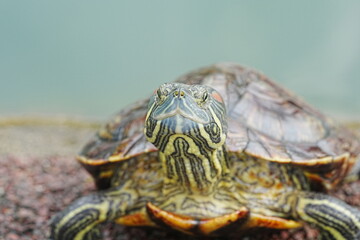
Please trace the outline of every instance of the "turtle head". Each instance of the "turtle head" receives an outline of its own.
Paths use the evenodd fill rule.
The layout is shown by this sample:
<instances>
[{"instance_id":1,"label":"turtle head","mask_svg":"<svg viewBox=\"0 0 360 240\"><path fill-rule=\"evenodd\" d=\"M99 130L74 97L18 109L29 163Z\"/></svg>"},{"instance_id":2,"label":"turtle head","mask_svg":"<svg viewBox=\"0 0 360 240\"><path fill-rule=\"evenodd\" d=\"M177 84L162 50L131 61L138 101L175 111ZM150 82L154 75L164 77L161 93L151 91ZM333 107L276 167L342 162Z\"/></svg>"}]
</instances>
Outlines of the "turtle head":
<instances>
[{"instance_id":1,"label":"turtle head","mask_svg":"<svg viewBox=\"0 0 360 240\"><path fill-rule=\"evenodd\" d=\"M149 102L148 111L145 122L145 134L148 140L162 151L164 147L172 137L182 137L182 139L191 139L196 145L208 148L208 150L213 149L217 149L224 144L226 137L227 127L225 106L221 96L215 89L202 85L187 85L179 83L167 83L160 86L154 93Z\"/></svg>"}]
</instances>

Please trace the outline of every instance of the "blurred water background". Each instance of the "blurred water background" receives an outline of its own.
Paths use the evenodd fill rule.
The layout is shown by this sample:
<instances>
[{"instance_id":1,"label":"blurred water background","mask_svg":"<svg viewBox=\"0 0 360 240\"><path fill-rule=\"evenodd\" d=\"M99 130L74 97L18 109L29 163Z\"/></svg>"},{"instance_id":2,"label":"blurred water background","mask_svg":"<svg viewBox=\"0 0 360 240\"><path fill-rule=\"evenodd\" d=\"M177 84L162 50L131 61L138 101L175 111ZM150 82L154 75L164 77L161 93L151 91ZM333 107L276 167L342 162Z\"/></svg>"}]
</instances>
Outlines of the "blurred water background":
<instances>
[{"instance_id":1,"label":"blurred water background","mask_svg":"<svg viewBox=\"0 0 360 240\"><path fill-rule=\"evenodd\" d=\"M285 1L186 0L176 1L155 0L149 1L50 1L46 0L28 1L0 1L0 116L36 114L54 115L61 114L106 119L113 113L137 99L148 96L161 83L171 81L180 75L196 68L221 61L237 62L258 69L324 111L341 118L360 118L360 1Z\"/></svg>"}]
</instances>

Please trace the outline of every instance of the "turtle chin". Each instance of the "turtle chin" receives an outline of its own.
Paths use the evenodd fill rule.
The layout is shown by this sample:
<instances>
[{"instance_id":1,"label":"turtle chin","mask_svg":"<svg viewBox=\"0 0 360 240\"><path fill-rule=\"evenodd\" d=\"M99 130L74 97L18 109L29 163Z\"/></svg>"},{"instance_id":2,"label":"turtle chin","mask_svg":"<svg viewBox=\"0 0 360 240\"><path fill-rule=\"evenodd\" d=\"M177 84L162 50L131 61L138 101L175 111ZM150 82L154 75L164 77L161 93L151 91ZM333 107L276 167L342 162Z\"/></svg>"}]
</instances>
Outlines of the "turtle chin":
<instances>
[{"instance_id":1,"label":"turtle chin","mask_svg":"<svg viewBox=\"0 0 360 240\"><path fill-rule=\"evenodd\" d=\"M172 135L172 134L188 136L188 137L192 137L193 134L194 136L194 129L200 129L198 128L204 125L202 122L200 123L191 118L183 116L183 115L178 114L161 120L159 120L161 126L165 128L169 129L169 134Z\"/></svg>"},{"instance_id":2,"label":"turtle chin","mask_svg":"<svg viewBox=\"0 0 360 240\"><path fill-rule=\"evenodd\" d=\"M206 146L208 150L213 149L217 149L223 145L225 141L226 137L226 133L223 132L221 126L219 126L214 122L198 122L191 118L186 117L180 114L176 114L162 119L155 119L151 117L147 118L145 126L145 134L148 141L152 143L161 150L165 143L169 142L169 139L175 138L179 138L190 139L195 143L202 146Z\"/></svg>"},{"instance_id":3,"label":"turtle chin","mask_svg":"<svg viewBox=\"0 0 360 240\"><path fill-rule=\"evenodd\" d=\"M166 139L174 135L181 137L181 136L192 137L196 134L195 130L200 128L204 125L201 123L199 123L180 114L174 114L176 115L169 116L162 118L156 118L150 117L146 119L145 127L145 131L144 131L148 141L152 143L158 148L156 140L161 138Z\"/></svg>"}]
</instances>

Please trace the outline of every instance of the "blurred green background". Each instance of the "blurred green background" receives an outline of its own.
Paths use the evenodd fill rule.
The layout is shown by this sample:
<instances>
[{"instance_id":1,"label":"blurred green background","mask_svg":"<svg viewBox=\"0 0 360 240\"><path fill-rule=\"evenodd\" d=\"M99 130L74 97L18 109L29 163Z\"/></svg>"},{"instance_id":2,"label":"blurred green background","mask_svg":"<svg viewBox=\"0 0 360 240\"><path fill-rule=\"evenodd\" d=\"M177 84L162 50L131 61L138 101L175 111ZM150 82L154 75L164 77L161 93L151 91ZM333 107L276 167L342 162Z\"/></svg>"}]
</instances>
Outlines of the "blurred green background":
<instances>
[{"instance_id":1,"label":"blurred green background","mask_svg":"<svg viewBox=\"0 0 360 240\"><path fill-rule=\"evenodd\" d=\"M0 1L0 116L30 114L61 114L105 118L139 98L148 96L159 84L170 81L190 70L216 62L227 61L236 62L258 69L327 113L344 118L360 118L360 1L224 1L203 0L161 1L157 0L145 1L51 1L47 0L29 1Z\"/></svg>"}]
</instances>

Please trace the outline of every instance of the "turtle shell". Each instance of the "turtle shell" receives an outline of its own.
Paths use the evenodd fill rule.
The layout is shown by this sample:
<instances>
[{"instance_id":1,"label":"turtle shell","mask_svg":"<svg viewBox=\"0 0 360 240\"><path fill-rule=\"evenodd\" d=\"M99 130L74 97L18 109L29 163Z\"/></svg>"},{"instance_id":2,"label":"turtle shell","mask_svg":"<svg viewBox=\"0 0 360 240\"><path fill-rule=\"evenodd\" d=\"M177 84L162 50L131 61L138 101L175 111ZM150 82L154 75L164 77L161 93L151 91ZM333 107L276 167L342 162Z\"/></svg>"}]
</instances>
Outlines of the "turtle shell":
<instances>
[{"instance_id":1,"label":"turtle shell","mask_svg":"<svg viewBox=\"0 0 360 240\"><path fill-rule=\"evenodd\" d=\"M356 156L360 154L360 144L353 134L300 99L296 96L270 80L264 75L254 70L235 64L225 64L213 65L190 73L179 78L177 82L188 84L200 84L207 85L217 90L222 96L226 106L228 118L228 135L226 143L226 148L228 152L242 153L266 160L280 163L297 165L306 171L309 177L322 183L328 188L335 186L344 178L354 164ZM138 102L121 111L107 124L100 131L85 147L78 158L90 173L97 179L102 175L115 164L136 157L141 160L141 155L158 151L155 147L146 141L143 131L148 99Z\"/></svg>"}]
</instances>

